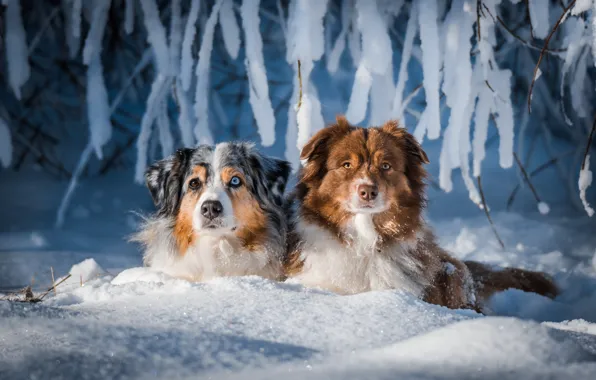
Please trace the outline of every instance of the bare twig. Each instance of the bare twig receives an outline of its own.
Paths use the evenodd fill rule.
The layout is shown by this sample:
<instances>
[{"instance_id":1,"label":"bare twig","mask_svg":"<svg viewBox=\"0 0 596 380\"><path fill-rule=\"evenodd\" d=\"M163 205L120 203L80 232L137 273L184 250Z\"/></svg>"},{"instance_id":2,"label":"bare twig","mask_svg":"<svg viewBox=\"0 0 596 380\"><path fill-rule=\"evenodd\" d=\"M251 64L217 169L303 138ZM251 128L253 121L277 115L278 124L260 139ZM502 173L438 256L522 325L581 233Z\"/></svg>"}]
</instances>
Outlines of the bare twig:
<instances>
[{"instance_id":1,"label":"bare twig","mask_svg":"<svg viewBox=\"0 0 596 380\"><path fill-rule=\"evenodd\" d=\"M572 154L577 150L573 149L560 156L552 158L547 161L539 166L531 172L529 173L529 177L531 178L537 175L546 169L555 164L562 159ZM510 209L517 193L522 186L518 183L513 190L510 195L507 202L507 210Z\"/></svg>"},{"instance_id":2,"label":"bare twig","mask_svg":"<svg viewBox=\"0 0 596 380\"><path fill-rule=\"evenodd\" d=\"M595 115L594 120L588 139L586 147L582 161L581 170L584 170L587 158L590 148L593 135L596 128L596 117Z\"/></svg>"},{"instance_id":3,"label":"bare twig","mask_svg":"<svg viewBox=\"0 0 596 380\"><path fill-rule=\"evenodd\" d=\"M481 181L481 177L479 176L478 175L477 180L478 186L483 206L486 216L495 235L502 249L505 249L505 246L498 233L490 215L486 202L486 200L483 191Z\"/></svg>"},{"instance_id":4,"label":"bare twig","mask_svg":"<svg viewBox=\"0 0 596 380\"><path fill-rule=\"evenodd\" d=\"M48 288L46 292L45 292L39 297L37 302L38 302L42 301L45 296L50 292L56 289L57 285L58 286L71 277L71 274L69 274L57 283L52 286L53 287Z\"/></svg>"},{"instance_id":5,"label":"bare twig","mask_svg":"<svg viewBox=\"0 0 596 380\"><path fill-rule=\"evenodd\" d=\"M302 100L303 90L302 84L301 65L301 61L299 60L297 61L298 67L297 72L298 70L299 89L299 97L296 111L298 111L300 108L302 104Z\"/></svg>"},{"instance_id":6,"label":"bare twig","mask_svg":"<svg viewBox=\"0 0 596 380\"><path fill-rule=\"evenodd\" d=\"M53 267L52 266L50 267L51 273L52 282L52 286L54 289L54 294L57 295L57 292L55 286L55 280Z\"/></svg>"},{"instance_id":7,"label":"bare twig","mask_svg":"<svg viewBox=\"0 0 596 380\"><path fill-rule=\"evenodd\" d=\"M539 68L541 62L548 47L548 45L552 37L570 10L575 4L577 0L572 0L565 9L559 18L549 34L546 39L543 49L542 49L535 67L529 91L527 103L528 103L528 112L531 113L531 106L532 94L534 86L536 81Z\"/></svg>"},{"instance_id":8,"label":"bare twig","mask_svg":"<svg viewBox=\"0 0 596 380\"><path fill-rule=\"evenodd\" d=\"M537 203L541 203L541 200L526 171L520 160L515 152L513 152L513 155L517 164L522 172L523 175L526 182L529 186L535 198Z\"/></svg>"}]
</instances>

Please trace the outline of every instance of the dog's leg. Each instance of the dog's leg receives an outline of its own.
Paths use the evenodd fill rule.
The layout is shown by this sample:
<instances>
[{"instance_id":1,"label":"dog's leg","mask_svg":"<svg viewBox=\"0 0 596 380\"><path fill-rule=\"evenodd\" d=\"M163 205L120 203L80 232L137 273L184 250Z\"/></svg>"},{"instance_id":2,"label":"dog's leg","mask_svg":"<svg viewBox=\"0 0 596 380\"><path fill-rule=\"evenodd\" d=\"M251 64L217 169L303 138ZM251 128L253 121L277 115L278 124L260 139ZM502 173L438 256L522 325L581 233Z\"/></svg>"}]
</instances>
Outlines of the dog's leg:
<instances>
[{"instance_id":1,"label":"dog's leg","mask_svg":"<svg viewBox=\"0 0 596 380\"><path fill-rule=\"evenodd\" d=\"M553 280L546 273L525 270L514 268L505 268L498 270L494 270L483 264L472 261L466 261L465 264L471 273L475 283L477 302L483 305L494 293L512 288L519 289L523 291L536 293L550 298L554 298L559 294L559 290Z\"/></svg>"},{"instance_id":2,"label":"dog's leg","mask_svg":"<svg viewBox=\"0 0 596 380\"><path fill-rule=\"evenodd\" d=\"M441 263L442 267L437 271L431 285L426 290L423 300L427 302L447 307L453 309L473 309L480 312L475 302L474 291L474 284L473 279L468 269L464 263L454 258L446 256L441 259Z\"/></svg>"}]
</instances>

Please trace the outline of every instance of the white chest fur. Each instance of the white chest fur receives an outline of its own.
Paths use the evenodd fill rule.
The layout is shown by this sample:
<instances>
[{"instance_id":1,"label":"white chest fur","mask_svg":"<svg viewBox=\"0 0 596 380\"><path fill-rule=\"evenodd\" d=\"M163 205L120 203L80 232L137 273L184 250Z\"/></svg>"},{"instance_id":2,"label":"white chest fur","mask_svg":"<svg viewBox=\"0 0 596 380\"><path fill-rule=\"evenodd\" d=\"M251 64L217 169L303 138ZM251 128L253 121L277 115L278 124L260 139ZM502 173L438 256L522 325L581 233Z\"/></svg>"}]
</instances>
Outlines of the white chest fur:
<instances>
[{"instance_id":1,"label":"white chest fur","mask_svg":"<svg viewBox=\"0 0 596 380\"><path fill-rule=\"evenodd\" d=\"M281 272L281 263L279 259L279 253L265 250L259 252L249 251L243 248L240 242L234 235L206 234L200 236L195 244L189 247L183 255L178 254L173 237L162 230L156 235L162 238L153 238L147 246L144 258L145 264L168 275L193 281L204 281L215 277L228 276L258 275L264 277L274 279L278 278Z\"/></svg>"},{"instance_id":2,"label":"white chest fur","mask_svg":"<svg viewBox=\"0 0 596 380\"><path fill-rule=\"evenodd\" d=\"M416 242L399 244L386 248L381 252L377 247L377 235L370 215L364 214L358 214L351 221L345 231L351 242L347 245L342 243L328 231L320 227L301 220L296 224L302 239L301 256L304 264L301 272L294 276L294 280L308 286L320 287L344 294L351 294L373 290L396 289L407 291L418 297L422 295L424 288L428 285L421 274L421 266L408 252Z\"/></svg>"}]
</instances>

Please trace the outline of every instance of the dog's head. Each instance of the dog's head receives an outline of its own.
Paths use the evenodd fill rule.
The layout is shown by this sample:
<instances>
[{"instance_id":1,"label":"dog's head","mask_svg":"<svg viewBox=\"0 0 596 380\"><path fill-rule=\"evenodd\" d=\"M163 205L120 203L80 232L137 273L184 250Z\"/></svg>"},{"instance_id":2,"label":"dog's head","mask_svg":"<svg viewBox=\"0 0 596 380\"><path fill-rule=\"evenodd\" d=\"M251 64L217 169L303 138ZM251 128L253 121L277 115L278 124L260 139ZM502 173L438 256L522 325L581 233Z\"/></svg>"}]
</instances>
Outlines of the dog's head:
<instances>
[{"instance_id":1,"label":"dog's head","mask_svg":"<svg viewBox=\"0 0 596 380\"><path fill-rule=\"evenodd\" d=\"M409 237L419 227L421 211L424 205L424 190L426 173L423 165L429 162L427 156L413 136L393 120L380 127L363 128L350 126L345 118L339 116L336 123L316 133L302 149L301 159L306 161L300 176L297 195L300 200L303 215L325 226L341 230L344 223L356 214L370 214L381 235L386 238L400 238Z\"/></svg>"},{"instance_id":2,"label":"dog's head","mask_svg":"<svg viewBox=\"0 0 596 380\"><path fill-rule=\"evenodd\" d=\"M250 236L264 233L269 226L272 217L281 210L284 192L291 166L287 162L262 155L249 143L221 143L214 147L204 145L191 149L180 149L175 154L152 165L146 172L146 182L158 211L158 217L171 217L174 221L174 233L180 250L185 251L195 238L203 234L234 234L246 241Z\"/></svg>"}]
</instances>

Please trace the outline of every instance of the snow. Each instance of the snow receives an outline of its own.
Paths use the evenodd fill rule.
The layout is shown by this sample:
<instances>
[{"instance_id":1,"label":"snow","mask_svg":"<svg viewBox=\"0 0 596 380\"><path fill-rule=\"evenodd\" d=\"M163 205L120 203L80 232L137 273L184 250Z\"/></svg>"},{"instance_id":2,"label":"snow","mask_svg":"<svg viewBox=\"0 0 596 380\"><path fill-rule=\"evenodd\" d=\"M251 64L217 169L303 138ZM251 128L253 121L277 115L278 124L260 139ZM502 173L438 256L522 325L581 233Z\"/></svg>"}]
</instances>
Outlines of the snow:
<instances>
[{"instance_id":1,"label":"snow","mask_svg":"<svg viewBox=\"0 0 596 380\"><path fill-rule=\"evenodd\" d=\"M352 1L343 1L341 5L341 22L342 28L331 50L328 55L327 60L327 70L332 74L336 73L338 69L341 56L345 48L346 42L346 37L351 24L351 19L354 5Z\"/></svg>"},{"instance_id":2,"label":"snow","mask_svg":"<svg viewBox=\"0 0 596 380\"><path fill-rule=\"evenodd\" d=\"M571 15L576 16L580 14L589 10L591 5L593 4L594 0L577 0L574 6L571 10Z\"/></svg>"},{"instance_id":3,"label":"snow","mask_svg":"<svg viewBox=\"0 0 596 380\"><path fill-rule=\"evenodd\" d=\"M544 39L548 36L551 27L549 19L549 14L550 6L544 6L544 2L541 0L529 0L528 3L530 19L532 26L532 30L535 37L540 39Z\"/></svg>"},{"instance_id":4,"label":"snow","mask_svg":"<svg viewBox=\"0 0 596 380\"><path fill-rule=\"evenodd\" d=\"M296 118L296 128L290 123L287 132L286 141L295 141L299 152L310 136L324 126L324 121L321 112L321 106L316 89L310 78L315 62L322 58L324 51L324 28L323 21L327 8L328 0L313 2L306 0L293 0L290 5L290 12L288 20L287 47L286 61L294 67L294 78L298 78L298 67L297 62L301 61L302 92L301 107L293 110L290 106L289 119ZM295 94L299 92L298 81L295 80L293 90ZM296 162L298 157L294 156L291 161ZM292 104L298 104L298 96Z\"/></svg>"},{"instance_id":5,"label":"snow","mask_svg":"<svg viewBox=\"0 0 596 380\"><path fill-rule=\"evenodd\" d=\"M428 139L436 139L440 136L441 126L439 90L441 79L440 69L443 61L441 55L441 50L439 46L439 33L437 23L437 3L433 0L421 0L417 3L419 8L424 11L417 12L420 26L420 35L422 54L423 83L425 91L427 105L425 112L427 119L425 122L425 128L418 133L419 137L424 135L424 130L428 129Z\"/></svg>"},{"instance_id":6,"label":"snow","mask_svg":"<svg viewBox=\"0 0 596 380\"><path fill-rule=\"evenodd\" d=\"M550 208L548 204L542 201L538 203L538 209L541 215L546 215L550 212Z\"/></svg>"},{"instance_id":7,"label":"snow","mask_svg":"<svg viewBox=\"0 0 596 380\"><path fill-rule=\"evenodd\" d=\"M169 34L170 41L169 50L171 74L174 75L178 75L180 71L181 48L182 40L182 32L181 9L180 0L173 0L171 6L171 11L170 36Z\"/></svg>"},{"instance_id":8,"label":"snow","mask_svg":"<svg viewBox=\"0 0 596 380\"><path fill-rule=\"evenodd\" d=\"M107 90L104 81L103 74L103 70L99 55L91 60L87 69L87 111L90 133L90 140L96 154L99 159L103 158L102 147L110 140L112 133L112 127L110 119L110 108L108 102Z\"/></svg>"},{"instance_id":9,"label":"snow","mask_svg":"<svg viewBox=\"0 0 596 380\"><path fill-rule=\"evenodd\" d=\"M28 81L30 74L30 69L26 36L21 15L21 7L20 0L12 0L8 2L5 12L5 40L6 57L8 68L8 80L13 91L17 99L21 100L21 87Z\"/></svg>"},{"instance_id":10,"label":"snow","mask_svg":"<svg viewBox=\"0 0 596 380\"><path fill-rule=\"evenodd\" d=\"M586 196L586 192L588 188L592 183L592 173L590 170L590 155L587 155L585 159L585 166L581 169L579 177L578 184L580 192L580 197L585 210L587 214L591 217L594 215L594 209L590 205L587 200Z\"/></svg>"},{"instance_id":11,"label":"snow","mask_svg":"<svg viewBox=\"0 0 596 380\"><path fill-rule=\"evenodd\" d=\"M214 140L209 128L209 79L214 32L223 0L217 0L206 23L198 55L198 62L195 71L197 79L195 94L194 113L195 111L196 125L194 131L197 142L201 144L212 144Z\"/></svg>"},{"instance_id":12,"label":"snow","mask_svg":"<svg viewBox=\"0 0 596 380\"><path fill-rule=\"evenodd\" d=\"M183 91L188 91L190 87L191 81L192 70L194 66L194 62L191 50L196 33L196 23L200 8L200 0L192 0L190 9L184 32L184 36L182 44L181 63L181 72L180 77Z\"/></svg>"},{"instance_id":13,"label":"snow","mask_svg":"<svg viewBox=\"0 0 596 380\"><path fill-rule=\"evenodd\" d=\"M355 77L350 99L346 113L346 117L352 124L358 124L363 121L366 115L368 100L372 84L372 74L385 75L392 62L392 47L386 24L378 10L376 2L365 0L356 0L356 9L358 16L357 25L362 37L362 54Z\"/></svg>"},{"instance_id":14,"label":"snow","mask_svg":"<svg viewBox=\"0 0 596 380\"><path fill-rule=\"evenodd\" d=\"M241 7L241 13L246 45L246 58L245 63L248 77L249 95L249 99L257 125L258 131L261 138L261 144L264 146L271 146L275 141L275 118L273 109L269 95L269 90L263 54L263 43L260 32L260 23L259 12L260 0L244 0Z\"/></svg>"},{"instance_id":15,"label":"snow","mask_svg":"<svg viewBox=\"0 0 596 380\"><path fill-rule=\"evenodd\" d=\"M231 59L237 59L241 43L240 36L240 31L234 12L233 5L233 0L224 0L219 14L219 21L225 46ZM258 2L257 7L258 9Z\"/></svg>"},{"instance_id":16,"label":"snow","mask_svg":"<svg viewBox=\"0 0 596 380\"><path fill-rule=\"evenodd\" d=\"M125 31L128 35L132 33L134 29L135 9L134 0L125 0L126 1L125 16Z\"/></svg>"},{"instance_id":17,"label":"snow","mask_svg":"<svg viewBox=\"0 0 596 380\"><path fill-rule=\"evenodd\" d=\"M165 28L162 23L159 16L159 10L155 0L140 0L142 10L144 14L143 18L147 32L147 37L149 42L153 48L159 72L163 74L170 74L170 54L169 54Z\"/></svg>"},{"instance_id":18,"label":"snow","mask_svg":"<svg viewBox=\"0 0 596 380\"><path fill-rule=\"evenodd\" d=\"M403 102L403 93L408 77L408 65L411 56L414 38L416 37L418 24L417 12L418 10L417 6L412 6L406 29L406 33L404 39L404 46L402 51L397 84L396 85L392 111L392 117L398 119L403 122L403 113L405 108Z\"/></svg>"},{"instance_id":19,"label":"snow","mask_svg":"<svg viewBox=\"0 0 596 380\"><path fill-rule=\"evenodd\" d=\"M11 165L13 150L11 136L9 127L5 121L5 120L0 117L0 162L3 167L7 168Z\"/></svg>"}]
</instances>

